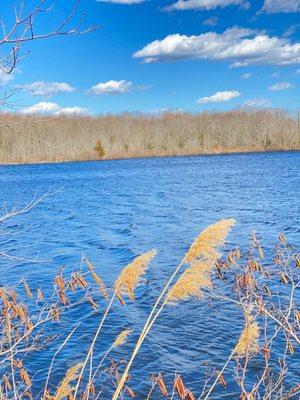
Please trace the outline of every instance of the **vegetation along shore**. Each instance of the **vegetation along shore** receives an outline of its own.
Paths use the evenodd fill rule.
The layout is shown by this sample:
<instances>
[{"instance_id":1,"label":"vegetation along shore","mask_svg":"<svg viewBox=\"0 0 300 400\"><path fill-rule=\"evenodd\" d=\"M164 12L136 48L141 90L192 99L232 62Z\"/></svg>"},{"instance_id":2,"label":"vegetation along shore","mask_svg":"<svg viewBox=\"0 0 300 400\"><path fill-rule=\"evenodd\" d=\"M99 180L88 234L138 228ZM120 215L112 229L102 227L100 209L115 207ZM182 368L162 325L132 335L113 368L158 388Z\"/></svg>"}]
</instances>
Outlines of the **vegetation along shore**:
<instances>
[{"instance_id":1,"label":"vegetation along shore","mask_svg":"<svg viewBox=\"0 0 300 400\"><path fill-rule=\"evenodd\" d=\"M7 113L0 115L0 163L4 164L21 163L36 163L127 158L183 155L286 150L300 150L300 121L281 110L268 109L266 110L238 110L226 112L191 114L180 112L169 112L158 114L129 114L113 115L109 114L97 117L87 116L72 116L60 115L52 117L47 116L11 114Z\"/></svg>"}]
</instances>

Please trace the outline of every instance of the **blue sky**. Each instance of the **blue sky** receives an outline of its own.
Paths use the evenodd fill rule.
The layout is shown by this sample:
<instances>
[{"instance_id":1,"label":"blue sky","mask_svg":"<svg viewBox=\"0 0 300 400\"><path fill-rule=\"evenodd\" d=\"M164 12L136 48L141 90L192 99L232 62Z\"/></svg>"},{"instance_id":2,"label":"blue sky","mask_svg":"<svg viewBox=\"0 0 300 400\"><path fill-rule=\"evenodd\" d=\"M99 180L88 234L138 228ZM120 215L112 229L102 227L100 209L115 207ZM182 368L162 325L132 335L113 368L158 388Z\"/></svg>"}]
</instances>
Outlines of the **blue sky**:
<instances>
[{"instance_id":1,"label":"blue sky","mask_svg":"<svg viewBox=\"0 0 300 400\"><path fill-rule=\"evenodd\" d=\"M94 115L108 112L117 113L127 111L156 112L167 109L197 112L201 111L226 110L243 106L270 106L296 110L300 108L300 0L178 0L147 0L118 0L110 1L82 0L78 14L73 22L80 18L81 12L86 11L84 26L100 24L101 28L91 33L79 36L59 37L27 44L23 51L24 58L10 81L0 76L2 88L18 87L17 100L21 112L27 113L40 112L57 114L62 113L90 113ZM71 1L53 0L55 7L50 14L41 15L36 22L38 31L47 31L57 24L70 10ZM9 25L11 17L9 6L0 4L0 17ZM27 7L34 5L36 1L28 0Z\"/></svg>"}]
</instances>

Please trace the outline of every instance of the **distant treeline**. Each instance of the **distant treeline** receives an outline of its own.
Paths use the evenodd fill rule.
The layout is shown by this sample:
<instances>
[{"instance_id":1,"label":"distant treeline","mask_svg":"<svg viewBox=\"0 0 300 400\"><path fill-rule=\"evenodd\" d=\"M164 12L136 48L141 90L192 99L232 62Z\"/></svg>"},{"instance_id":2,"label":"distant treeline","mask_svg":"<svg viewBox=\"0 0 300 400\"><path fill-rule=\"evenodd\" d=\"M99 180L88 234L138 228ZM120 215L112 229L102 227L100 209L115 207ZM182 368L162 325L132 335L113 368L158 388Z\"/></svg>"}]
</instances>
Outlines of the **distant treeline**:
<instances>
[{"instance_id":1,"label":"distant treeline","mask_svg":"<svg viewBox=\"0 0 300 400\"><path fill-rule=\"evenodd\" d=\"M54 117L28 116L7 113L0 115L0 163L24 163L106 159L196 154L234 152L285 150L300 150L300 123L299 118L294 118L280 110L236 110L231 112L194 114L182 113L164 113L160 115L134 114L106 115L97 117L59 116Z\"/></svg>"}]
</instances>

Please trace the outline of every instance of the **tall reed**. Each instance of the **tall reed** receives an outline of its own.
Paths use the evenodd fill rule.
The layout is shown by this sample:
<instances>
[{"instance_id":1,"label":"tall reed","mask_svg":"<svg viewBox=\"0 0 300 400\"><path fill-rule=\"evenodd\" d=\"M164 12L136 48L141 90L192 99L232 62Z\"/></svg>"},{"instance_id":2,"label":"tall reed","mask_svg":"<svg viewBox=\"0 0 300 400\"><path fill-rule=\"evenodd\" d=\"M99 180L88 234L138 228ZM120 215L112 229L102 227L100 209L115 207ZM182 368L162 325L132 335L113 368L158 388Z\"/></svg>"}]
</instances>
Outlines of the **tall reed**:
<instances>
[{"instance_id":1,"label":"tall reed","mask_svg":"<svg viewBox=\"0 0 300 400\"><path fill-rule=\"evenodd\" d=\"M88 351L87 355L83 363L78 379L74 395L74 400L76 398L83 375L89 359L92 361L92 357L95 345L108 314L116 297L124 304L123 296L128 296L133 302L135 295L135 290L140 282L141 277L145 274L150 262L156 256L156 251L152 250L137 257L123 269L119 276L116 280L114 286L114 291L112 296L97 329ZM125 336L129 334L128 330L125 334L124 332L121 337L117 338L113 345L114 346L120 345L122 340L125 340Z\"/></svg>"},{"instance_id":2,"label":"tall reed","mask_svg":"<svg viewBox=\"0 0 300 400\"><path fill-rule=\"evenodd\" d=\"M200 233L176 268L171 277L166 284L163 289L152 309L145 324L133 351L132 355L125 369L114 394L112 400L117 400L122 390L132 364L142 344L153 325L165 306L172 298L184 300L195 294L195 286L197 294L197 287L201 287L204 281L207 287L207 268L202 268L205 263L193 263L198 260L209 260L209 262L216 261L219 256L217 249L223 244L230 230L235 223L235 219L228 219L222 220L210 226ZM184 272L171 290L167 293L168 289L185 262L192 265ZM191 270L196 281L193 285L189 285L184 278L186 274L191 274ZM155 315L154 314L161 300L163 301ZM199 268L199 270L195 274L195 268ZM176 298L173 293L177 294Z\"/></svg>"}]
</instances>

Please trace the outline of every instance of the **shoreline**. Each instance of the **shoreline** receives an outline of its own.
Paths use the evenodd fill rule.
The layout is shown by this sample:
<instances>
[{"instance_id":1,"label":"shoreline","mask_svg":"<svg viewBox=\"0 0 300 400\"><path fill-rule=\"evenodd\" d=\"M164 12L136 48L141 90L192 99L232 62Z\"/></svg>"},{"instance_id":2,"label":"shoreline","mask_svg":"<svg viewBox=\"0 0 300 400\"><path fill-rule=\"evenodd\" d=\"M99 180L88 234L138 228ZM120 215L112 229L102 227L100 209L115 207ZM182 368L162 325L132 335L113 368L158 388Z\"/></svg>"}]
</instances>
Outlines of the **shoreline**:
<instances>
[{"instance_id":1,"label":"shoreline","mask_svg":"<svg viewBox=\"0 0 300 400\"><path fill-rule=\"evenodd\" d=\"M186 157L209 156L232 155L237 155L261 153L279 153L296 152L300 152L300 148L296 148L294 149L273 149L269 150L263 149L251 149L235 150L233 149L224 151L220 150L217 150L209 152L190 152L179 154L164 154L150 155L130 156L124 157L120 156L112 157L105 157L101 159L81 159L71 160L41 161L16 162L6 163L0 161L0 167L11 166L37 165L54 164L78 163L97 162L121 161L122 160L134 160L154 158L163 158Z\"/></svg>"}]
</instances>

